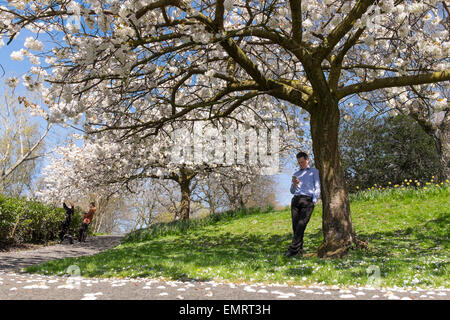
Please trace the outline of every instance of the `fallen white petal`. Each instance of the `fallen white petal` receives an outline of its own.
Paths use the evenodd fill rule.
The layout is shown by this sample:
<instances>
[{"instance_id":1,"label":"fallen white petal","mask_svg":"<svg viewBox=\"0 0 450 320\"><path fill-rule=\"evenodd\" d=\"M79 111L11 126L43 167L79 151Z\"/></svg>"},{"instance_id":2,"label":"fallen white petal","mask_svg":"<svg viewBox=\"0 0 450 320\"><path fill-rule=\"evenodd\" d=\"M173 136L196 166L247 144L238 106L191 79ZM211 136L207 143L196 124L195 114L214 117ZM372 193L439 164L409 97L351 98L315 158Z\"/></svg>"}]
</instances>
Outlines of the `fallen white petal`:
<instances>
[{"instance_id":1,"label":"fallen white petal","mask_svg":"<svg viewBox=\"0 0 450 320\"><path fill-rule=\"evenodd\" d=\"M261 289L256 292L260 293L267 293L269 292L265 289Z\"/></svg>"}]
</instances>

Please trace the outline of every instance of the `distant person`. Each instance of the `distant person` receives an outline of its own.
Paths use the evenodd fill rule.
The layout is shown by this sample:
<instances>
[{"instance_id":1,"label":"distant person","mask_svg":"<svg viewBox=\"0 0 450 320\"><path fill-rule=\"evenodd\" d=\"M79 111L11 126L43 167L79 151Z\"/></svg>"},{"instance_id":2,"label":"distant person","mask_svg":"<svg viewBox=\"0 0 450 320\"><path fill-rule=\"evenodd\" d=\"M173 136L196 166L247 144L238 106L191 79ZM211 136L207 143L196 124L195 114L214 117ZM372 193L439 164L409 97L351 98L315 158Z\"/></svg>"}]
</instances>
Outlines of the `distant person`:
<instances>
[{"instance_id":1,"label":"distant person","mask_svg":"<svg viewBox=\"0 0 450 320\"><path fill-rule=\"evenodd\" d=\"M293 233L293 237L292 242L288 250L285 254L286 257L291 257L297 255L303 256L303 242L304 232L309 221L312 213L320 195L320 186L319 173L317 169L309 167L309 156L304 152L299 152L296 157L300 168L292 177L292 183L290 189L290 191L294 196L291 201L291 210Z\"/></svg>"},{"instance_id":2,"label":"distant person","mask_svg":"<svg viewBox=\"0 0 450 320\"><path fill-rule=\"evenodd\" d=\"M66 238L69 239L69 240L72 245L73 241L72 237L70 234L70 230L71 220L74 213L74 206L75 205L71 204L71 207L68 207L64 201L63 204L63 208L64 208L66 212L66 216L65 220L62 225L61 232L59 233L60 243L62 243Z\"/></svg>"},{"instance_id":3,"label":"distant person","mask_svg":"<svg viewBox=\"0 0 450 320\"><path fill-rule=\"evenodd\" d=\"M83 213L83 219L82 224L79 230L79 236L78 238L79 242L85 242L86 240L87 235L88 227L92 220L95 213L96 208L94 202L90 202L89 208L90 208L88 212L87 213Z\"/></svg>"}]
</instances>

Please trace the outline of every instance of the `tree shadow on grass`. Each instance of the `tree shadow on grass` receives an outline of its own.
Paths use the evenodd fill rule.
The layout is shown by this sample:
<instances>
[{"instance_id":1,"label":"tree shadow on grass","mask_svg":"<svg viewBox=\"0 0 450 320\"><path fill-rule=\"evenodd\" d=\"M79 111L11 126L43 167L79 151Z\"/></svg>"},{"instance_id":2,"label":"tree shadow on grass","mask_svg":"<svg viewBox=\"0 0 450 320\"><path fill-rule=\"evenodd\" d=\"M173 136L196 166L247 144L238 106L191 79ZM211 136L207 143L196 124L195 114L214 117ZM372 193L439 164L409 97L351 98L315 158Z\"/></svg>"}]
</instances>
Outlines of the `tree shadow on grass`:
<instances>
[{"instance_id":1,"label":"tree shadow on grass","mask_svg":"<svg viewBox=\"0 0 450 320\"><path fill-rule=\"evenodd\" d=\"M315 257L307 258L300 258L305 262L296 264L294 260L283 257L292 239L292 232L266 235L249 233L245 234L221 233L214 234L196 233L188 233L175 237L159 237L146 242L125 244L112 250L106 251L91 257L77 260L83 275L94 276L100 276L109 269L112 273L120 275L124 267L122 275L139 277L144 276L161 276L174 279L204 281L212 280L213 275L192 272L198 269L219 268L222 276L244 270L247 275L257 271L274 272L280 267L287 268L283 273L290 277L309 276L313 274L314 266L325 265L340 270L355 268L363 257L372 258L375 265L382 265L384 258L393 258L394 245L399 245L406 248L411 248L413 244L423 240L432 241L436 246L441 245L443 241L448 243L448 236L442 236L449 223L449 214L443 214L437 218L424 222L421 229L406 228L397 230L358 235L363 240L369 240L370 244L376 246L375 250L364 251L351 250L348 256L341 259L330 260ZM322 240L322 231L318 229L313 229L305 233L305 252L315 251ZM395 256L396 262L408 266L411 258L416 257L423 252L411 251ZM86 271L89 263L97 266L94 270ZM127 268L131 266L132 271L127 274ZM360 277L364 270L354 275ZM286 266L289 262L296 265ZM107 266L102 268L103 262ZM67 267L61 264L61 268Z\"/></svg>"},{"instance_id":2,"label":"tree shadow on grass","mask_svg":"<svg viewBox=\"0 0 450 320\"><path fill-rule=\"evenodd\" d=\"M188 234L183 237L179 237L167 239L163 238L155 239L139 246L127 245L108 251L103 252L94 256L79 260L79 264L82 274L91 276L102 274L102 268L89 272L85 270L88 263L100 264L100 261L106 261L106 269L110 268L120 273L121 269L131 265L136 276L148 276L157 274L177 279L190 279L189 273L194 269L202 269L220 267L230 271L244 268L251 270L272 269L280 265L285 265L285 259L283 255L293 236L289 233L268 236L251 234L244 234L234 235L228 233L224 234L195 236ZM208 280L209 276L202 276L204 280ZM194 280L202 280L201 276Z\"/></svg>"},{"instance_id":3,"label":"tree shadow on grass","mask_svg":"<svg viewBox=\"0 0 450 320\"><path fill-rule=\"evenodd\" d=\"M70 264L76 263L80 268L83 276L101 276L106 273L126 274L130 264L136 276L149 276L160 275L177 279L190 280L189 272L196 268L203 269L218 267L225 268L230 271L238 271L244 268L251 272L264 269L268 272L274 272L277 267L284 266L288 260L284 256L292 238L292 232L268 235L260 234L234 234L229 233L209 234L187 233L183 236L173 237L159 237L152 240L140 243L126 243L119 247L88 257L80 258ZM313 233L305 233L305 250L315 250L317 243L321 240L322 234L320 229ZM54 270L64 271L67 266L68 261L48 262L45 267ZM208 276L196 276L194 280L209 280ZM303 275L311 274L312 270L302 270ZM32 270L37 273L41 267ZM94 269L87 265L95 265ZM299 272L294 270L295 275Z\"/></svg>"},{"instance_id":4,"label":"tree shadow on grass","mask_svg":"<svg viewBox=\"0 0 450 320\"><path fill-rule=\"evenodd\" d=\"M164 255L161 251L176 252L179 263L168 272L174 274L183 273L183 264L194 264L200 268L204 268L221 266L230 270L244 268L254 271L261 270L272 272L278 267L282 266L286 267L287 260L283 255L292 238L292 234L289 232L284 234L267 236L251 234L241 234L203 235L198 238L188 236L176 239L171 242L149 242L146 250ZM305 262L294 266L288 266L284 272L285 276L294 277L312 276L315 266L329 266L335 270L345 270L356 269L351 271L353 276L358 278L367 277L366 264L362 268L359 264L363 258L369 258L370 263L381 266L388 266L391 271L412 267L411 261L420 257L435 254L437 250L429 250L434 247L439 248L449 242L446 231L450 221L450 216L444 213L437 218L426 221L418 228L407 227L403 229L359 235L362 240L368 240L377 249L367 251L356 249L351 250L348 256L341 259L300 258ZM305 249L315 252L323 237L321 229L315 229L310 233L305 233ZM428 243L425 249L413 249L424 242ZM448 263L442 263L443 269L448 268ZM170 259L169 254L163 259Z\"/></svg>"}]
</instances>

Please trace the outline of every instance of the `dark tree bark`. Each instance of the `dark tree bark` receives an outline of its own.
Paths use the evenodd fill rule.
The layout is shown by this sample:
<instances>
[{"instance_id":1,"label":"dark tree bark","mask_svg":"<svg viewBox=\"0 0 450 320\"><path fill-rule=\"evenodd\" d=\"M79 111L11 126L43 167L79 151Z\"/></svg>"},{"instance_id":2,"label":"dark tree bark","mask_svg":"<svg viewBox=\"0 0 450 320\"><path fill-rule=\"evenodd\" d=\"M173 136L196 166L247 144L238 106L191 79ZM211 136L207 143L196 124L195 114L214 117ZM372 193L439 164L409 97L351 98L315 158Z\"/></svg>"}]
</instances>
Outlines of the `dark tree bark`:
<instances>
[{"instance_id":1,"label":"dark tree bark","mask_svg":"<svg viewBox=\"0 0 450 320\"><path fill-rule=\"evenodd\" d=\"M340 257L345 254L354 241L351 217L350 214L350 205L345 185L344 175L341 161L338 143L339 118L339 110L336 101L326 107L322 104L320 108L314 108L310 119L315 164L320 173L321 191L321 195L323 206L323 211L322 226L324 239L318 250L318 257Z\"/></svg>"},{"instance_id":2,"label":"dark tree bark","mask_svg":"<svg viewBox=\"0 0 450 320\"><path fill-rule=\"evenodd\" d=\"M182 168L178 177L176 181L179 183L180 187L181 194L181 198L179 216L180 220L187 220L190 218L190 214L191 192L192 194L191 186L191 182L193 178L197 175L191 170L186 169Z\"/></svg>"},{"instance_id":3,"label":"dark tree bark","mask_svg":"<svg viewBox=\"0 0 450 320\"><path fill-rule=\"evenodd\" d=\"M442 181L450 179L450 109L444 110L442 119L437 119L436 122L431 121L427 106L423 103L416 103L409 111L409 116L415 120L429 136L433 138L435 145L436 151L439 157L440 163L439 179ZM402 109L398 108L397 110L403 113Z\"/></svg>"},{"instance_id":4,"label":"dark tree bark","mask_svg":"<svg viewBox=\"0 0 450 320\"><path fill-rule=\"evenodd\" d=\"M180 207L181 205L180 212L180 220L188 220L190 216L190 206L191 198L190 181L184 181L180 183L181 195L181 200Z\"/></svg>"}]
</instances>

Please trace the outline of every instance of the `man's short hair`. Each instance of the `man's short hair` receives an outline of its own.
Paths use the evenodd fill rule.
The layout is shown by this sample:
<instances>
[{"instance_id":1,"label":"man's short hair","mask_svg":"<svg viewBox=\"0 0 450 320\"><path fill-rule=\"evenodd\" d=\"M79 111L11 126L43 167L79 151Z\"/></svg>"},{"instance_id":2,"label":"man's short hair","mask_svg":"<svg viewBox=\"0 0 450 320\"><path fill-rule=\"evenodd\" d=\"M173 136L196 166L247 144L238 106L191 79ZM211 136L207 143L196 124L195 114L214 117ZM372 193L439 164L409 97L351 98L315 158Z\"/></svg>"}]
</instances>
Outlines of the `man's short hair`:
<instances>
[{"instance_id":1,"label":"man's short hair","mask_svg":"<svg viewBox=\"0 0 450 320\"><path fill-rule=\"evenodd\" d=\"M90 202L91 205L95 207L95 202Z\"/></svg>"},{"instance_id":2,"label":"man's short hair","mask_svg":"<svg viewBox=\"0 0 450 320\"><path fill-rule=\"evenodd\" d=\"M302 157L306 160L308 160L308 155L304 152L299 152L296 157L298 159Z\"/></svg>"}]
</instances>

